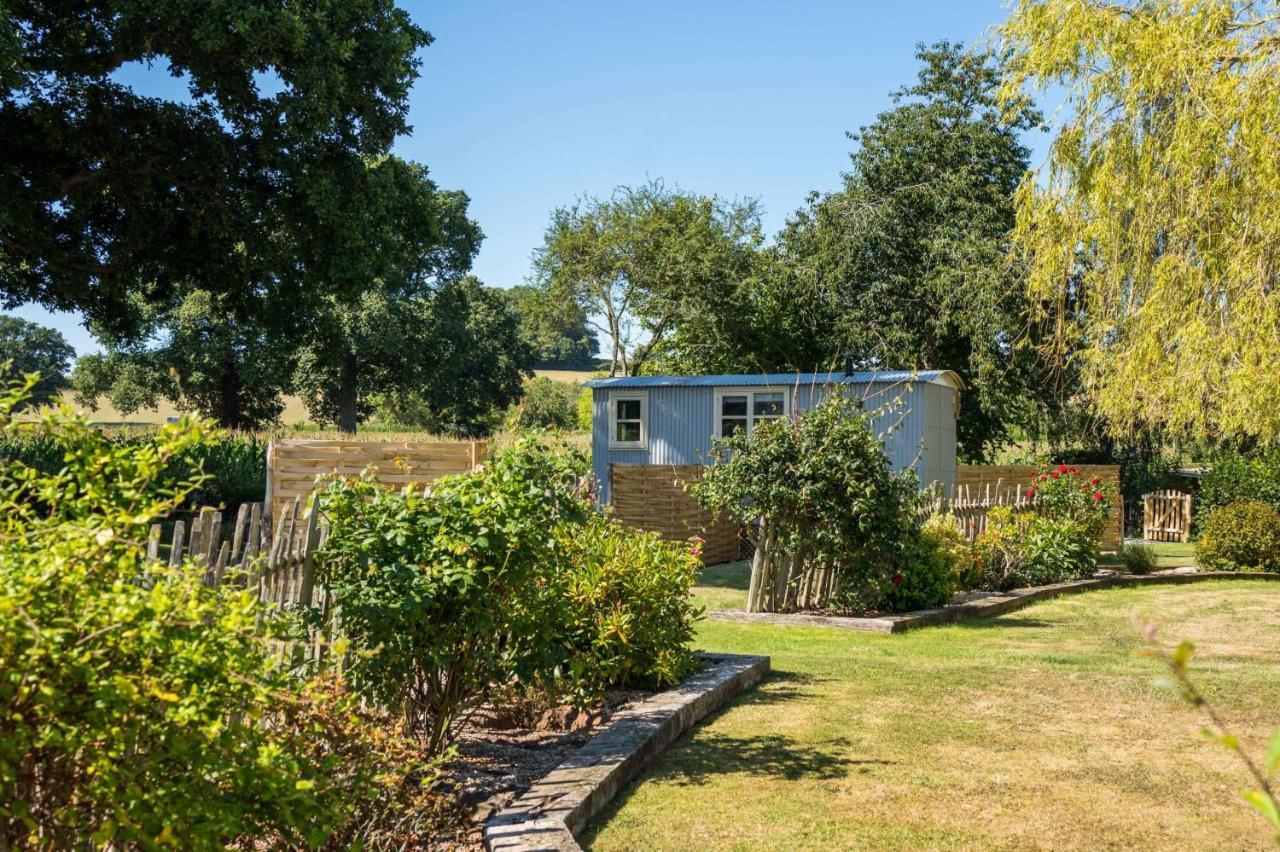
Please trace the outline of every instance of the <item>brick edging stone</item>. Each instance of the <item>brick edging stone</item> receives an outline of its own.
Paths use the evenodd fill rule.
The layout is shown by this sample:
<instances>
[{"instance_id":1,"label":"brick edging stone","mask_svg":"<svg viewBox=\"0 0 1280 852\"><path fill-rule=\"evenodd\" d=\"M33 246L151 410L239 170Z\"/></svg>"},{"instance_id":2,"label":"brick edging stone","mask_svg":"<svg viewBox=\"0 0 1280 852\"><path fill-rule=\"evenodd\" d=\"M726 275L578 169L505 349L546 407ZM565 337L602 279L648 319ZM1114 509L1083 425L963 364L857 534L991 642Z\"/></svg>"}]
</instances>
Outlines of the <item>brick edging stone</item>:
<instances>
[{"instance_id":1,"label":"brick edging stone","mask_svg":"<svg viewBox=\"0 0 1280 852\"><path fill-rule=\"evenodd\" d=\"M743 610L710 611L706 617L715 620L760 623L781 626L813 626L881 633L897 633L920 627L940 625L1003 614L1042 600L1101 589L1166 584L1177 584L1226 579L1280 580L1280 573L1250 572L1198 572L1194 573L1163 573L1140 575L1116 573L1103 576L1037 587L1018 589L940 608L873 617L849 617L802 613L750 613Z\"/></svg>"},{"instance_id":2,"label":"brick edging stone","mask_svg":"<svg viewBox=\"0 0 1280 852\"><path fill-rule=\"evenodd\" d=\"M707 666L674 688L653 696L615 714L606 728L512 803L486 821L484 832L485 849L507 852L541 850L580 850L575 837L618 793L685 731L730 699L762 680L770 670L770 657L722 654L699 654Z\"/></svg>"}]
</instances>

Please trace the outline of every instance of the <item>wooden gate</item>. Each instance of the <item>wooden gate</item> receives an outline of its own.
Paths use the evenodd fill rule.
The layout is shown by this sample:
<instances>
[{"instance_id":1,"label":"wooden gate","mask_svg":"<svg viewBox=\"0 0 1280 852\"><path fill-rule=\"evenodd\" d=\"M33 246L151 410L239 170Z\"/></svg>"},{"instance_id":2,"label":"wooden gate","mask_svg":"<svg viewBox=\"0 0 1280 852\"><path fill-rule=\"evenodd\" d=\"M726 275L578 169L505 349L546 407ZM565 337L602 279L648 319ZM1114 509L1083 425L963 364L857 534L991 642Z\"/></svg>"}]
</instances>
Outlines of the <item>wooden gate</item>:
<instances>
[{"instance_id":1,"label":"wooden gate","mask_svg":"<svg viewBox=\"0 0 1280 852\"><path fill-rule=\"evenodd\" d=\"M1191 504L1192 498L1190 494L1173 490L1161 490L1143 495L1144 512L1143 535L1144 540L1167 542L1189 542L1191 526Z\"/></svg>"}]
</instances>

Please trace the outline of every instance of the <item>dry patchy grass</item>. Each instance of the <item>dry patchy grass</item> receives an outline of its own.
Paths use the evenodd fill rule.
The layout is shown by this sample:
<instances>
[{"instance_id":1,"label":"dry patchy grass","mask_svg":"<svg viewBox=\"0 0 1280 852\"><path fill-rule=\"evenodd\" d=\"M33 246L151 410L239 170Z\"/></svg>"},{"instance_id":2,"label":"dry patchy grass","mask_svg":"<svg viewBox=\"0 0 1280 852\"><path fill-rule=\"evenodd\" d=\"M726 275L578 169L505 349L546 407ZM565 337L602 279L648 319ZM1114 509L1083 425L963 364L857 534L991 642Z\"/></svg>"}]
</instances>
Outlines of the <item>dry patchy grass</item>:
<instances>
[{"instance_id":1,"label":"dry patchy grass","mask_svg":"<svg viewBox=\"0 0 1280 852\"><path fill-rule=\"evenodd\" d=\"M863 635L847 631L704 622L699 645L713 650L772 654L776 674L674 746L655 768L622 795L586 841L591 849L785 848L994 849L1261 849L1271 844L1267 826L1238 796L1248 782L1230 754L1201 738L1198 713L1152 685L1160 665L1139 655L1139 620L1158 620L1165 642L1187 637L1199 645L1194 673L1248 748L1257 752L1280 718L1280 585L1229 581L1190 586L1102 591L1046 602L1000 618L894 636ZM709 605L723 605L741 571L722 569L705 576L698 595Z\"/></svg>"}]
</instances>

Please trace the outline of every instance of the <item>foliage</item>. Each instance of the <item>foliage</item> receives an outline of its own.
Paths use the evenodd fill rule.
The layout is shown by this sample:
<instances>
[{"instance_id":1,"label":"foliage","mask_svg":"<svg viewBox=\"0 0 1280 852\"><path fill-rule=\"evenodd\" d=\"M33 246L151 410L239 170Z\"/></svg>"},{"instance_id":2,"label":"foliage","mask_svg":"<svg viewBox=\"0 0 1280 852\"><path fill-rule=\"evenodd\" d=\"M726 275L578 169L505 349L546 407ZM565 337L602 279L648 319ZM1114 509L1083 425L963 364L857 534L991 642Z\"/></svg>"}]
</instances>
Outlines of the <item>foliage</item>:
<instances>
[{"instance_id":1,"label":"foliage","mask_svg":"<svg viewBox=\"0 0 1280 852\"><path fill-rule=\"evenodd\" d=\"M364 697L398 712L410 733L421 738L429 756L441 752L459 710L494 684L516 677L530 679L546 664L554 598L541 580L547 567L562 561L562 545L553 534L557 524L587 511L570 489L577 476L566 459L525 440L490 458L479 471L437 479L428 491L389 492L368 478L333 480L317 497L330 526L330 535L318 555L319 575L341 608L344 632L356 649L349 671L352 684Z\"/></svg>"},{"instance_id":2,"label":"foliage","mask_svg":"<svg viewBox=\"0 0 1280 852\"><path fill-rule=\"evenodd\" d=\"M973 547L960 528L958 520L953 514L931 514L922 525L920 535L927 545L935 547L945 555L954 575L954 584L957 589L965 590L979 587L983 579L981 571L976 568Z\"/></svg>"},{"instance_id":3,"label":"foliage","mask_svg":"<svg viewBox=\"0 0 1280 852\"><path fill-rule=\"evenodd\" d=\"M578 430L590 433L593 429L594 405L594 395L591 388L583 387L578 392L576 403L576 425Z\"/></svg>"},{"instance_id":4,"label":"foliage","mask_svg":"<svg viewBox=\"0 0 1280 852\"><path fill-rule=\"evenodd\" d=\"M233 583L214 590L203 586L201 569L151 569L142 560L147 528L182 502L187 486L167 483L164 474L174 458L205 440L204 426L183 422L133 442L114 442L69 413L53 412L41 424L65 452L56 473L45 473L12 459L0 471L0 765L0 830L4 846L67 848L85 844L150 848L178 844L191 848L222 848L228 838L252 839L270 834L289 846L318 844L342 819L315 789L328 767L278 743L258 722L289 696L289 686L271 660L257 630L265 615L251 595ZM4 432L11 438L28 429L8 417L21 395L10 392L0 404Z\"/></svg>"},{"instance_id":5,"label":"foliage","mask_svg":"<svg viewBox=\"0 0 1280 852\"><path fill-rule=\"evenodd\" d=\"M468 819L459 799L444 788L439 762L426 758L420 749L385 712L365 708L340 677L328 671L307 682L298 694L286 696L265 720L273 737L290 753L304 755L311 764L324 767L326 772L314 779L314 794L324 809L335 814L333 828L323 842L326 849L366 848L377 849L427 848L436 844L442 834L455 834ZM267 836L267 844L283 848L288 837L276 834Z\"/></svg>"},{"instance_id":6,"label":"foliage","mask_svg":"<svg viewBox=\"0 0 1280 852\"><path fill-rule=\"evenodd\" d=\"M1272 734L1261 762L1256 761L1242 749L1239 738L1228 730L1221 717L1190 675L1188 665L1194 653L1194 644L1184 640L1170 653L1155 647L1156 628L1153 623L1143 622L1144 637L1151 647L1147 655L1156 657L1167 665L1173 678L1161 684L1175 691L1186 701L1203 712L1211 727L1204 732L1214 741L1236 754L1258 789L1243 792L1242 797L1262 815L1276 831L1275 840L1280 845L1280 801L1273 786L1280 777L1280 727Z\"/></svg>"},{"instance_id":7,"label":"foliage","mask_svg":"<svg viewBox=\"0 0 1280 852\"><path fill-rule=\"evenodd\" d=\"M716 443L711 455L716 462L690 490L701 505L745 524L756 545L748 609L774 611L797 606L826 605L838 597L852 606L873 605L893 574L914 529L915 482L909 474L891 474L881 442L871 430L859 403L833 390L818 405L794 419L769 422L754 429L748 437L740 433Z\"/></svg>"},{"instance_id":8,"label":"foliage","mask_svg":"<svg viewBox=\"0 0 1280 852\"><path fill-rule=\"evenodd\" d=\"M560 545L566 560L550 580L559 585L563 603L557 607L558 628L567 657L561 667L564 685L576 700L587 703L601 699L606 688L657 689L672 686L691 673L695 665L689 647L694 635L693 625L700 612L689 596L702 565L695 549L592 515L584 524L565 525L560 532Z\"/></svg>"},{"instance_id":9,"label":"foliage","mask_svg":"<svg viewBox=\"0 0 1280 852\"><path fill-rule=\"evenodd\" d=\"M570 383L558 382L546 377L536 377L525 381L524 396L512 412L509 421L513 429L524 430L533 428L556 429L573 429L577 426L578 418L577 402L578 396L577 386Z\"/></svg>"},{"instance_id":10,"label":"foliage","mask_svg":"<svg viewBox=\"0 0 1280 852\"><path fill-rule=\"evenodd\" d=\"M1149 546L1137 543L1130 542L1122 545L1117 554L1120 561L1128 573L1142 575L1152 573L1158 565L1158 558L1155 550Z\"/></svg>"},{"instance_id":11,"label":"foliage","mask_svg":"<svg viewBox=\"0 0 1280 852\"><path fill-rule=\"evenodd\" d=\"M452 379L448 361L466 356L466 311L455 311L460 292L463 307L486 301L460 280L467 273L484 235L468 215L469 198L462 192L440 190L428 176L426 166L387 156L364 167L368 191L351 202L362 214L354 217L344 238L350 247L340 264L329 269L330 276L309 319L295 379L313 420L319 423L335 423L345 432L355 432L358 422L371 413L370 396L379 393L410 393L424 387L429 395Z\"/></svg>"},{"instance_id":12,"label":"foliage","mask_svg":"<svg viewBox=\"0 0 1280 852\"><path fill-rule=\"evenodd\" d=\"M148 335L138 309L181 304L191 289L205 289L239 320L288 324L312 292L320 258L341 262L351 196L362 188L350 178L355 166L388 150L396 136L406 132L407 96L420 64L414 53L432 39L389 0L312 4L186 4L101 0L73 14L48 1L10 5L0 29L0 136L8 141L0 160L0 291L7 306L34 300L58 310L81 310L104 335L141 339ZM147 96L125 82L149 68L185 83L185 92L171 99Z\"/></svg>"},{"instance_id":13,"label":"foliage","mask_svg":"<svg viewBox=\"0 0 1280 852\"><path fill-rule=\"evenodd\" d=\"M1079 365L1084 385L1109 428L1122 435L1150 425L1208 438L1224 435L1256 436L1269 440L1280 436L1280 347L1275 244L1280 237L1280 78L1274 72L1280 53L1280 21L1271 2L1159 0L1137 4L1107 0L1019 0L999 33L1010 56L1003 92L1018 101L1028 89L1062 93L1064 119L1043 170L1028 174L1019 190L1016 247L1029 262L1028 291L1051 335L1048 356Z\"/></svg>"},{"instance_id":14,"label":"foliage","mask_svg":"<svg viewBox=\"0 0 1280 852\"><path fill-rule=\"evenodd\" d=\"M955 369L966 383L957 420L957 441L961 460L981 461L1008 436L1010 425L1030 420L1036 406L1051 406L1055 395L1030 351L1014 345L1026 327L1020 270L1007 262L1008 233L1014 222L1013 194L1030 156L1018 136L1041 121L1029 104L1003 112L995 102L1000 70L993 57L946 42L918 49L919 81L892 94L896 105L850 138L857 144L840 190L812 197L778 235L770 265L723 310L708 301L687 334L693 361L702 372L807 371L842 366L847 352L859 367ZM712 333L712 319L719 322L740 330L737 335Z\"/></svg>"},{"instance_id":15,"label":"foliage","mask_svg":"<svg viewBox=\"0 0 1280 852\"><path fill-rule=\"evenodd\" d=\"M16 317L0 316L0 378L5 372L19 378L36 372L40 377L30 390L29 405L40 405L57 400L61 391L69 386L66 374L70 368L70 363L75 354L73 349L58 331Z\"/></svg>"},{"instance_id":16,"label":"foliage","mask_svg":"<svg viewBox=\"0 0 1280 852\"><path fill-rule=\"evenodd\" d=\"M404 431L420 430L457 437L472 437L488 434L499 422L503 411L519 398L530 358L518 335L517 320L501 297L491 288L482 287L476 278L468 276L443 289L432 299L426 324L417 332L429 336L422 344L430 354L416 367L430 372L415 385L401 385L374 398L382 423Z\"/></svg>"},{"instance_id":17,"label":"foliage","mask_svg":"<svg viewBox=\"0 0 1280 852\"><path fill-rule=\"evenodd\" d=\"M1280 571L1280 512L1268 505L1254 501L1240 501L1216 508L1208 513L1195 544L1196 560L1202 571Z\"/></svg>"},{"instance_id":18,"label":"foliage","mask_svg":"<svg viewBox=\"0 0 1280 852\"><path fill-rule=\"evenodd\" d=\"M903 612L940 607L948 603L957 587L957 570L952 553L947 550L943 538L934 534L922 535L916 537L901 558L900 567L892 577L880 605L889 612Z\"/></svg>"},{"instance_id":19,"label":"foliage","mask_svg":"<svg viewBox=\"0 0 1280 852\"><path fill-rule=\"evenodd\" d=\"M732 202L716 197L702 197L652 181L638 188L618 187L609 199L585 197L574 205L556 210L535 259L538 287L555 303L573 303L607 339L610 350L610 374L639 374L649 360L660 352L673 328L698 325L709 303L725 301L752 272L761 240L759 212L755 202ZM733 316L734 323L742 323L742 316Z\"/></svg>"},{"instance_id":20,"label":"foliage","mask_svg":"<svg viewBox=\"0 0 1280 852\"><path fill-rule=\"evenodd\" d=\"M974 551L988 587L1003 590L1020 587L1046 585L1091 576L1096 570L1098 558L1098 543L1093 534L1080 522L1069 517L1047 517L1028 512L1014 512L1008 507L995 507L988 513L988 527L978 537L974 544Z\"/></svg>"},{"instance_id":21,"label":"foliage","mask_svg":"<svg viewBox=\"0 0 1280 852\"><path fill-rule=\"evenodd\" d=\"M590 327L587 311L580 302L563 300L544 286L518 285L499 291L508 301L519 320L521 339L532 353L533 367L541 369L592 369L596 363L597 336Z\"/></svg>"},{"instance_id":22,"label":"foliage","mask_svg":"<svg viewBox=\"0 0 1280 852\"><path fill-rule=\"evenodd\" d=\"M1198 536L1211 512L1232 503L1243 501L1258 501L1280 510L1280 448L1249 453L1221 453L1212 459L1209 471L1203 476L1193 501L1194 528Z\"/></svg>"},{"instance_id":23,"label":"foliage","mask_svg":"<svg viewBox=\"0 0 1280 852\"><path fill-rule=\"evenodd\" d=\"M1087 478L1071 465L1061 464L1048 470L1032 471L1033 482L1026 495L1033 498L1037 507L1044 516L1058 520L1072 520L1079 524L1093 537L1100 540L1111 512L1113 486L1104 483L1097 477Z\"/></svg>"},{"instance_id":24,"label":"foliage","mask_svg":"<svg viewBox=\"0 0 1280 852\"><path fill-rule=\"evenodd\" d=\"M290 356L287 339L276 330L253 320L242 320L229 308L227 298L203 289L187 293L175 307L139 309L153 335L161 340L108 340L105 353L87 355L78 360L72 379L78 402L94 408L99 398L104 396L125 416L167 400L180 410L195 412L229 429L256 429L276 422L284 407L281 397L288 387Z\"/></svg>"}]
</instances>

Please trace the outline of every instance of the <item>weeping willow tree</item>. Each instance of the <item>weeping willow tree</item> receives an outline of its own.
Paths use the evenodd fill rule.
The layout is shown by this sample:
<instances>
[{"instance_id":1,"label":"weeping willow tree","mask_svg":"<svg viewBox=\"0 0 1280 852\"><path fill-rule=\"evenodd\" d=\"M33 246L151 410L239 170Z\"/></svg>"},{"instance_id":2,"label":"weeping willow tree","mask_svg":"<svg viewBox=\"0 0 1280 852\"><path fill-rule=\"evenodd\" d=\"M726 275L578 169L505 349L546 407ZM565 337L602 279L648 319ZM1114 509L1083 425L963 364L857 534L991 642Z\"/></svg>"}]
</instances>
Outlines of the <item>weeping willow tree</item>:
<instances>
[{"instance_id":1,"label":"weeping willow tree","mask_svg":"<svg viewBox=\"0 0 1280 852\"><path fill-rule=\"evenodd\" d=\"M1033 92L1061 93L1060 127L1043 168L1026 176L1018 193L1015 244L1029 259L1029 293L1048 331L1048 354L1078 372L1100 415L1119 435L1154 426L1201 438L1280 439L1280 79L1280 11L1275 3L1210 0L1149 0L1130 4L1097 0L1017 0L1000 33L1009 57L1002 95L1012 105Z\"/></svg>"}]
</instances>

